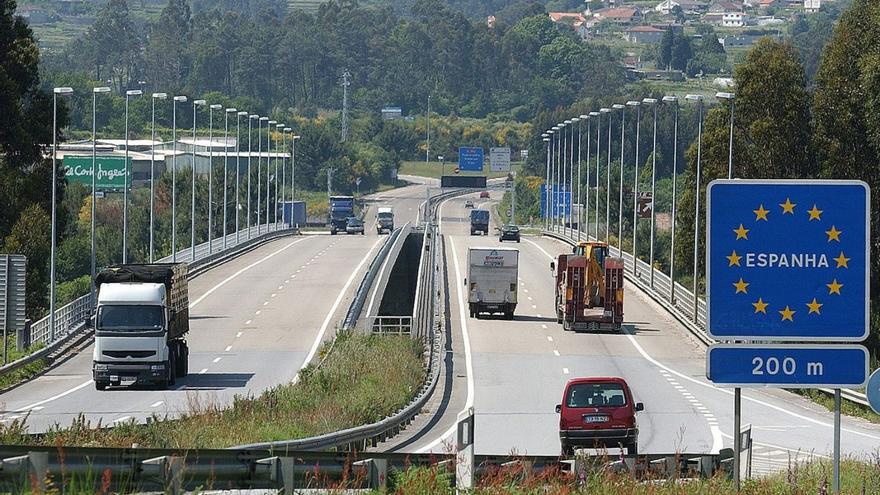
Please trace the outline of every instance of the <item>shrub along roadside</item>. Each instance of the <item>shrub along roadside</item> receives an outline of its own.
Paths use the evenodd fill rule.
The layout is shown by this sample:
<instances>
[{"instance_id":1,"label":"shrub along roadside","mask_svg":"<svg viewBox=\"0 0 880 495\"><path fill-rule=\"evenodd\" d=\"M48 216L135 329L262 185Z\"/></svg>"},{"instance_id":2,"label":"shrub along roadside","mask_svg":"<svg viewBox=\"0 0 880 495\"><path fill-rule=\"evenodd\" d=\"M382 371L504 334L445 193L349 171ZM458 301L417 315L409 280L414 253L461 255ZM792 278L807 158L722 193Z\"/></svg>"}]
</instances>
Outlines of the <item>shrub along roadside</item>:
<instances>
[{"instance_id":1,"label":"shrub along roadside","mask_svg":"<svg viewBox=\"0 0 880 495\"><path fill-rule=\"evenodd\" d=\"M255 442L302 438L374 422L408 404L424 377L423 348L408 337L385 337L342 334L335 341L332 351L319 367L309 366L301 372L299 383L279 385L254 398L237 397L230 407L200 402L193 396L190 401L190 410L178 419L155 418L148 424L137 424L133 421L102 430L80 418L68 427L57 428L35 438L26 434L26 418L0 427L0 442L7 444L33 444L59 446L86 446L129 447L135 442L142 447L163 448L220 448Z\"/></svg>"}]
</instances>

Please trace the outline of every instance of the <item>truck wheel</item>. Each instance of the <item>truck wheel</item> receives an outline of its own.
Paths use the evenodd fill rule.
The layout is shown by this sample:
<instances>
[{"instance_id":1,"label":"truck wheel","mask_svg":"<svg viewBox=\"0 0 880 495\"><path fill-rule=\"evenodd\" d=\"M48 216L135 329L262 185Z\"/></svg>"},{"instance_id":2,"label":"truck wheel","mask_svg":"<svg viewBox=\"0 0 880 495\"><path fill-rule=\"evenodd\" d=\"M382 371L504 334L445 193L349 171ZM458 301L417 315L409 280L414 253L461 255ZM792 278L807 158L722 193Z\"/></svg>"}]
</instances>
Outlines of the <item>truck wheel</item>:
<instances>
[{"instance_id":1,"label":"truck wheel","mask_svg":"<svg viewBox=\"0 0 880 495\"><path fill-rule=\"evenodd\" d=\"M562 443L564 444L561 444L561 453L562 457L573 457L574 455L574 450L573 446L566 444Z\"/></svg>"},{"instance_id":2,"label":"truck wheel","mask_svg":"<svg viewBox=\"0 0 880 495\"><path fill-rule=\"evenodd\" d=\"M103 391L108 387L109 383L102 381L95 381L95 387L97 391Z\"/></svg>"},{"instance_id":3,"label":"truck wheel","mask_svg":"<svg viewBox=\"0 0 880 495\"><path fill-rule=\"evenodd\" d=\"M627 455L638 455L638 450L637 441L633 441L633 442L626 444L625 446L627 453Z\"/></svg>"},{"instance_id":4,"label":"truck wheel","mask_svg":"<svg viewBox=\"0 0 880 495\"><path fill-rule=\"evenodd\" d=\"M166 364L167 366L168 374L164 384L167 389L174 386L176 382L176 370L177 362L173 353L169 356L169 360Z\"/></svg>"},{"instance_id":5,"label":"truck wheel","mask_svg":"<svg viewBox=\"0 0 880 495\"><path fill-rule=\"evenodd\" d=\"M178 351L175 372L177 377L185 377L188 373L188 356L189 350L187 345L183 343L178 345Z\"/></svg>"}]
</instances>

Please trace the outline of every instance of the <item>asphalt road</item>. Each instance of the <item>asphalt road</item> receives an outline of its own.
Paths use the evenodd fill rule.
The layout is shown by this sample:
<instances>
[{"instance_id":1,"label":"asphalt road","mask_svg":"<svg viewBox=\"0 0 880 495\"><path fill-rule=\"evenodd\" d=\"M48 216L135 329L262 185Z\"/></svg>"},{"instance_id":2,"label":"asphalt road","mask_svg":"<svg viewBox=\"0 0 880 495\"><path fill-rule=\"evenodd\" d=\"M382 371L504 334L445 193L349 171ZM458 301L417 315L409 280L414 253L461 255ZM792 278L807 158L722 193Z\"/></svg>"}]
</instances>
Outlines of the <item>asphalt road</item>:
<instances>
[{"instance_id":1,"label":"asphalt road","mask_svg":"<svg viewBox=\"0 0 880 495\"><path fill-rule=\"evenodd\" d=\"M441 210L441 226L445 241L448 283L449 323L445 379L426 413L411 426L405 436L387 444L389 448L405 451L449 451L456 416L471 404L475 410L475 445L477 454L559 454L558 417L553 408L561 401L563 386L569 378L581 376L621 376L629 382L637 401L645 403L645 411L639 414L641 453L717 453L722 447L732 447L733 413L732 390L716 388L705 379L705 349L684 327L634 286L627 284L625 298L625 331L621 334L564 332L553 317L553 278L549 269L550 258L571 248L548 238L525 236L520 244L503 243L520 248L519 303L514 320L468 318L463 280L467 272L467 247L500 245L496 237L469 236L465 199L472 199L479 208L482 200L473 195L446 201ZM753 424L753 471L757 473L786 468L790 459L830 456L832 441L832 413L799 396L783 390L747 390L743 394L743 422ZM880 446L880 427L857 418L843 417L842 449L845 456L868 457ZM502 194L493 191L493 203Z\"/></svg>"},{"instance_id":2,"label":"asphalt road","mask_svg":"<svg viewBox=\"0 0 880 495\"><path fill-rule=\"evenodd\" d=\"M367 228L365 236L329 235L291 236L275 240L204 273L190 282L190 374L167 391L142 388L114 388L97 392L91 379L92 347L88 347L64 363L41 376L0 396L0 423L25 418L30 432L40 432L57 425L66 426L81 413L92 426L113 424L132 419L143 421L152 414L172 417L214 405L225 406L237 395L255 395L275 385L295 380L298 371L314 357L322 342L332 337L347 308L365 270L385 236L377 236L374 227L375 211L371 206L365 218ZM397 222L414 221L425 195L425 185L413 185L365 198L394 206Z\"/></svg>"}]
</instances>

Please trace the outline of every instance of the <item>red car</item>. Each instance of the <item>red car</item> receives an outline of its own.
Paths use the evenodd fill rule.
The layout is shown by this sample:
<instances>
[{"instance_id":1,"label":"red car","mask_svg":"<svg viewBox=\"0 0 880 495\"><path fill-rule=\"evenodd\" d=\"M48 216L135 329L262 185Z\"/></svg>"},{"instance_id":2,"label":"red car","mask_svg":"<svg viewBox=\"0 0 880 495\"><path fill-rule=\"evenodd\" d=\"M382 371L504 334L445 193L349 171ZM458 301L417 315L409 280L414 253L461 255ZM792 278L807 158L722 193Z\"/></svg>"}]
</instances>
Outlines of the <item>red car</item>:
<instances>
[{"instance_id":1,"label":"red car","mask_svg":"<svg viewBox=\"0 0 880 495\"><path fill-rule=\"evenodd\" d=\"M491 198L490 197L490 195L488 191L482 191L480 194L480 198L483 199Z\"/></svg>"},{"instance_id":2,"label":"red car","mask_svg":"<svg viewBox=\"0 0 880 495\"><path fill-rule=\"evenodd\" d=\"M576 448L626 448L627 454L634 455L638 453L638 428L635 413L644 410L644 404L634 402L630 389L624 379L616 377L571 378L566 385L562 404L556 405L556 412L560 414L559 425L559 433L562 452L563 456L572 456Z\"/></svg>"}]
</instances>

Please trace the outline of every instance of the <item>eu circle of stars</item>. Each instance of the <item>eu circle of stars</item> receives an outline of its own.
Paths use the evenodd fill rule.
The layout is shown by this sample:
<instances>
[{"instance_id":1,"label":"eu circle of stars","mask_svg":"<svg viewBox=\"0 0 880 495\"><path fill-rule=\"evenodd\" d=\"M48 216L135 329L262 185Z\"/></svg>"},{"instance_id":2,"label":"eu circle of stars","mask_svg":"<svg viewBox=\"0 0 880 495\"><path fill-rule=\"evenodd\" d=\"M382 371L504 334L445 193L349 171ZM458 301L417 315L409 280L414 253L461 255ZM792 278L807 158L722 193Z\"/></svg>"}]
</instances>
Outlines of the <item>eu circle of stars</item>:
<instances>
[{"instance_id":1,"label":"eu circle of stars","mask_svg":"<svg viewBox=\"0 0 880 495\"><path fill-rule=\"evenodd\" d=\"M819 187L800 183L764 183L738 184L723 181L712 185L710 208L710 333L719 338L727 336L830 338L854 338L862 335L865 327L865 273L866 211L867 191L859 184L830 183Z\"/></svg>"}]
</instances>

